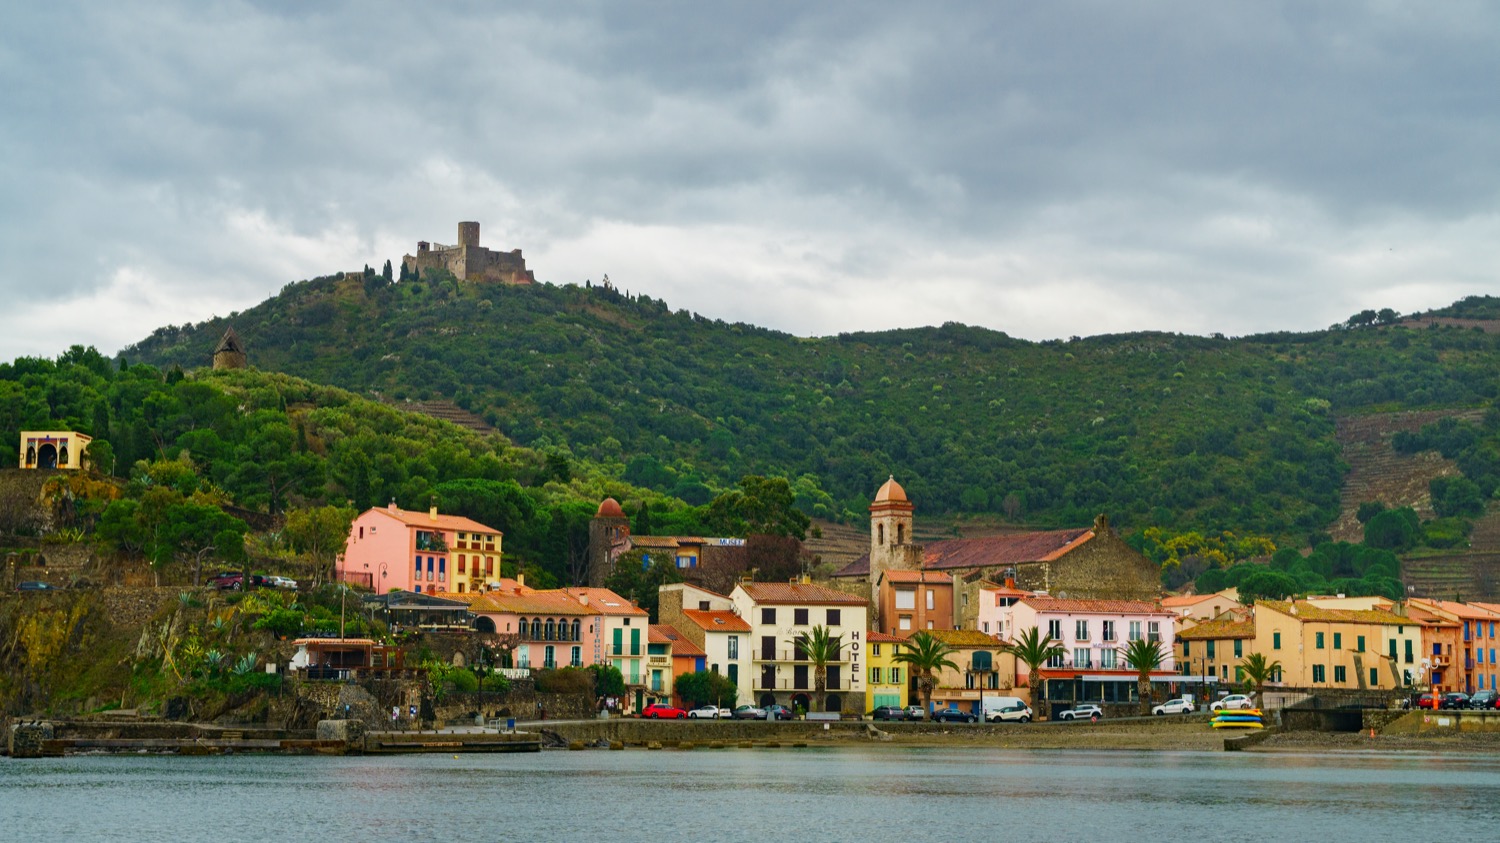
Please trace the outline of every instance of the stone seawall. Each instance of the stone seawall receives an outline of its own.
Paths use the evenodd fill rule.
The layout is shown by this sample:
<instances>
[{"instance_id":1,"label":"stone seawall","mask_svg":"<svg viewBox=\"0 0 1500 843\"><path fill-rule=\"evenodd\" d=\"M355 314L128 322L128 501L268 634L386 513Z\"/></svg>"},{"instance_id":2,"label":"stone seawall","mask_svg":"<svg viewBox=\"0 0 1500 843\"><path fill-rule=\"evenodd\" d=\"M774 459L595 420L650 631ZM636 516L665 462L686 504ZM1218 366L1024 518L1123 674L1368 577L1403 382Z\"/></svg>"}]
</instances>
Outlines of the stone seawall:
<instances>
[{"instance_id":1,"label":"stone seawall","mask_svg":"<svg viewBox=\"0 0 1500 843\"><path fill-rule=\"evenodd\" d=\"M1400 712L1400 716L1380 727L1375 727L1381 734L1396 735L1407 734L1427 736L1460 733L1500 732L1500 711L1425 711Z\"/></svg>"}]
</instances>

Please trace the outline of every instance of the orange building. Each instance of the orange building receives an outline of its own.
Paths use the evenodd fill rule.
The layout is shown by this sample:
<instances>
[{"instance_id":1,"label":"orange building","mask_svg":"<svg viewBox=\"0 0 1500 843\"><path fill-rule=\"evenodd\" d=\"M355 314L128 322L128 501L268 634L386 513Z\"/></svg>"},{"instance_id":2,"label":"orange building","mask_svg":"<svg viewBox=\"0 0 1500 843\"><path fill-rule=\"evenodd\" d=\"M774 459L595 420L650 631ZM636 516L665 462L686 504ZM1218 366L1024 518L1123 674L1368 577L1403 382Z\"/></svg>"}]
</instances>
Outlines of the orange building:
<instances>
[{"instance_id":1,"label":"orange building","mask_svg":"<svg viewBox=\"0 0 1500 843\"><path fill-rule=\"evenodd\" d=\"M921 570L886 570L879 574L876 593L879 628L882 633L906 638L918 630L950 630L955 628L953 606L953 582L951 576L941 572Z\"/></svg>"}]
</instances>

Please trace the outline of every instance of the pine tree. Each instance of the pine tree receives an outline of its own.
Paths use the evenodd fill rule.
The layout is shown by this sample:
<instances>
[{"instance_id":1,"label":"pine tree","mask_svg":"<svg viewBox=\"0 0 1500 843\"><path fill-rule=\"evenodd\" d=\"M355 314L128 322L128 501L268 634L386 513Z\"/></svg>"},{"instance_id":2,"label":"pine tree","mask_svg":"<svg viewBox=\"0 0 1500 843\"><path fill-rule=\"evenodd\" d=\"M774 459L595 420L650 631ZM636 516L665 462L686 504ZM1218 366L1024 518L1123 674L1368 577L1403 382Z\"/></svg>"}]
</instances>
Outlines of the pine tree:
<instances>
[{"instance_id":1,"label":"pine tree","mask_svg":"<svg viewBox=\"0 0 1500 843\"><path fill-rule=\"evenodd\" d=\"M391 282L393 279L393 269L391 261L388 258L385 262L381 273L383 277L387 282Z\"/></svg>"}]
</instances>

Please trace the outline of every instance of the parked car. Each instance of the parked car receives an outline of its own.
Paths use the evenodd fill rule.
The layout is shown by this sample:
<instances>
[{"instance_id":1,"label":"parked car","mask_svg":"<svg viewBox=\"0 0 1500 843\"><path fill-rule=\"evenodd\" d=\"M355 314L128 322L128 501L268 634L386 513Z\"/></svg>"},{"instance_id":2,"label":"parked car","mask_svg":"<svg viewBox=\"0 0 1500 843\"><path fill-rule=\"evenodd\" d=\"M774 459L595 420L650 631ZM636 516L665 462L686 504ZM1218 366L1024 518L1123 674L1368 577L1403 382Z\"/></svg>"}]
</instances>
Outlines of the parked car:
<instances>
[{"instance_id":1,"label":"parked car","mask_svg":"<svg viewBox=\"0 0 1500 843\"><path fill-rule=\"evenodd\" d=\"M243 572L221 572L210 581L210 585L219 590L241 590L243 586ZM259 588L268 587L267 579L263 575L251 574L251 586Z\"/></svg>"},{"instance_id":2,"label":"parked car","mask_svg":"<svg viewBox=\"0 0 1500 843\"><path fill-rule=\"evenodd\" d=\"M991 723L1010 722L1029 723L1033 717L1033 711L1023 702L1018 699L996 708L988 709L987 721Z\"/></svg>"},{"instance_id":3,"label":"parked car","mask_svg":"<svg viewBox=\"0 0 1500 843\"><path fill-rule=\"evenodd\" d=\"M766 713L764 709L747 704L739 706L733 711L732 718L736 720L747 720L751 719L762 720L766 719Z\"/></svg>"},{"instance_id":4,"label":"parked car","mask_svg":"<svg viewBox=\"0 0 1500 843\"><path fill-rule=\"evenodd\" d=\"M1416 700L1415 707L1419 709L1435 709L1439 708L1440 701L1439 696L1431 693L1424 693L1417 696Z\"/></svg>"},{"instance_id":5,"label":"parked car","mask_svg":"<svg viewBox=\"0 0 1500 843\"><path fill-rule=\"evenodd\" d=\"M1254 707L1253 702L1249 696L1241 694L1231 694L1211 704L1210 709L1213 711L1226 710L1249 709Z\"/></svg>"},{"instance_id":6,"label":"parked car","mask_svg":"<svg viewBox=\"0 0 1500 843\"><path fill-rule=\"evenodd\" d=\"M649 704L642 712L640 716L647 719L679 719L686 718L689 714L684 710L674 706L658 703Z\"/></svg>"},{"instance_id":7,"label":"parked car","mask_svg":"<svg viewBox=\"0 0 1500 843\"><path fill-rule=\"evenodd\" d=\"M727 719L733 716L732 710L711 705L688 711L687 715L689 719Z\"/></svg>"},{"instance_id":8,"label":"parked car","mask_svg":"<svg viewBox=\"0 0 1500 843\"><path fill-rule=\"evenodd\" d=\"M793 719L794 715L792 711L784 706L775 704L764 707L765 719L770 720L789 720Z\"/></svg>"},{"instance_id":9,"label":"parked car","mask_svg":"<svg viewBox=\"0 0 1500 843\"><path fill-rule=\"evenodd\" d=\"M25 592L41 592L58 590L60 588L49 583L40 581L24 581L17 584L16 591Z\"/></svg>"},{"instance_id":10,"label":"parked car","mask_svg":"<svg viewBox=\"0 0 1500 843\"><path fill-rule=\"evenodd\" d=\"M971 712L966 712L953 708L947 708L935 712L932 719L937 722L954 722L975 723L978 719L977 715Z\"/></svg>"},{"instance_id":11,"label":"parked car","mask_svg":"<svg viewBox=\"0 0 1500 843\"><path fill-rule=\"evenodd\" d=\"M1175 698L1156 706L1152 710L1153 714L1159 716L1170 714L1187 714L1195 711L1195 707L1193 701L1187 698Z\"/></svg>"},{"instance_id":12,"label":"parked car","mask_svg":"<svg viewBox=\"0 0 1500 843\"><path fill-rule=\"evenodd\" d=\"M1103 717L1103 712L1100 706L1092 704L1081 704L1062 712L1058 715L1060 720L1079 720L1084 719L1096 721Z\"/></svg>"},{"instance_id":13,"label":"parked car","mask_svg":"<svg viewBox=\"0 0 1500 843\"><path fill-rule=\"evenodd\" d=\"M911 705L906 707L905 711L907 720L921 720L925 719L925 711L920 705Z\"/></svg>"},{"instance_id":14,"label":"parked car","mask_svg":"<svg viewBox=\"0 0 1500 843\"><path fill-rule=\"evenodd\" d=\"M296 580L287 577L276 575L265 577L265 580L268 586L285 590L295 590L299 587Z\"/></svg>"},{"instance_id":15,"label":"parked car","mask_svg":"<svg viewBox=\"0 0 1500 843\"><path fill-rule=\"evenodd\" d=\"M1470 700L1469 695L1459 692L1450 692L1443 695L1438 708L1449 710L1468 709Z\"/></svg>"},{"instance_id":16,"label":"parked car","mask_svg":"<svg viewBox=\"0 0 1500 843\"><path fill-rule=\"evenodd\" d=\"M1495 690L1487 689L1478 691L1469 698L1468 708L1472 709L1483 710L1488 710L1500 708L1500 693Z\"/></svg>"},{"instance_id":17,"label":"parked car","mask_svg":"<svg viewBox=\"0 0 1500 843\"><path fill-rule=\"evenodd\" d=\"M908 719L907 712L905 708L893 706L879 706L874 709L871 714L871 719L875 720L898 721L903 721Z\"/></svg>"}]
</instances>

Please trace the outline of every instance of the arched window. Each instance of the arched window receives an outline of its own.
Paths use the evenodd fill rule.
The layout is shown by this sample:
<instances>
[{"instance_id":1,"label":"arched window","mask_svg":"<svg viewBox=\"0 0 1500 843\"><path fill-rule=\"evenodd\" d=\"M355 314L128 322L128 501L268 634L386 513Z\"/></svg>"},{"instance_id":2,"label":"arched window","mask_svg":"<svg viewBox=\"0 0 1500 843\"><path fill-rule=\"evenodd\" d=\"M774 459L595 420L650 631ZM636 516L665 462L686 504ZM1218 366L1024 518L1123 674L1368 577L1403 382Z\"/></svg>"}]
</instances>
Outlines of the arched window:
<instances>
[{"instance_id":1,"label":"arched window","mask_svg":"<svg viewBox=\"0 0 1500 843\"><path fill-rule=\"evenodd\" d=\"M904 524L898 524L896 529L897 531L895 544L905 544L904 535Z\"/></svg>"},{"instance_id":2,"label":"arched window","mask_svg":"<svg viewBox=\"0 0 1500 843\"><path fill-rule=\"evenodd\" d=\"M531 624L531 638L534 640L542 640L543 636L543 624L541 618L533 618Z\"/></svg>"},{"instance_id":3,"label":"arched window","mask_svg":"<svg viewBox=\"0 0 1500 843\"><path fill-rule=\"evenodd\" d=\"M519 619L518 631L521 638L526 638L528 630L527 620L523 617Z\"/></svg>"},{"instance_id":4,"label":"arched window","mask_svg":"<svg viewBox=\"0 0 1500 843\"><path fill-rule=\"evenodd\" d=\"M885 542L885 533L883 524L877 524L877 544L883 545Z\"/></svg>"},{"instance_id":5,"label":"arched window","mask_svg":"<svg viewBox=\"0 0 1500 843\"><path fill-rule=\"evenodd\" d=\"M58 464L64 466L69 465L69 448L65 441L60 447L59 450Z\"/></svg>"},{"instance_id":6,"label":"arched window","mask_svg":"<svg viewBox=\"0 0 1500 843\"><path fill-rule=\"evenodd\" d=\"M555 623L553 619L549 618L546 622L545 627L545 640L555 640Z\"/></svg>"},{"instance_id":7,"label":"arched window","mask_svg":"<svg viewBox=\"0 0 1500 843\"><path fill-rule=\"evenodd\" d=\"M571 624L571 636L570 640L577 641L581 640L580 629L581 625L579 619L574 619Z\"/></svg>"}]
</instances>

